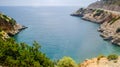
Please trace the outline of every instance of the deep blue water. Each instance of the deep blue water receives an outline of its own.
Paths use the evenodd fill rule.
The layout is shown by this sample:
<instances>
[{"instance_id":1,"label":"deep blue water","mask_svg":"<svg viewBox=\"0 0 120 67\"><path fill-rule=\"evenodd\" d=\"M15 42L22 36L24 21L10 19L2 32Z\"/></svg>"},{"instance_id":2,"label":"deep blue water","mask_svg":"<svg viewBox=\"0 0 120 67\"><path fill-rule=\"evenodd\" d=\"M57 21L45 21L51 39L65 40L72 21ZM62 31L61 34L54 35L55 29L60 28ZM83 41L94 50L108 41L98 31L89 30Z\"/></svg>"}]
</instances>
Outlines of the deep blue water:
<instances>
[{"instance_id":1,"label":"deep blue water","mask_svg":"<svg viewBox=\"0 0 120 67\"><path fill-rule=\"evenodd\" d=\"M82 20L78 17L73 17L69 15L80 7L0 7L0 11L14 18L19 23L24 25L28 27L26 30L24 30L17 35L15 37L16 41L19 42L25 42L31 45L34 40L38 41L41 45L42 46L41 50L50 58L53 60L56 60L61 58L64 56L69 56L73 58L76 62L80 62L88 58L96 57L97 56L102 54L106 55L111 54L120 54L120 47L116 46L113 45L108 42L103 40L99 35L99 31L98 33L97 30L99 26L98 24L92 23L91 22Z\"/></svg>"}]
</instances>

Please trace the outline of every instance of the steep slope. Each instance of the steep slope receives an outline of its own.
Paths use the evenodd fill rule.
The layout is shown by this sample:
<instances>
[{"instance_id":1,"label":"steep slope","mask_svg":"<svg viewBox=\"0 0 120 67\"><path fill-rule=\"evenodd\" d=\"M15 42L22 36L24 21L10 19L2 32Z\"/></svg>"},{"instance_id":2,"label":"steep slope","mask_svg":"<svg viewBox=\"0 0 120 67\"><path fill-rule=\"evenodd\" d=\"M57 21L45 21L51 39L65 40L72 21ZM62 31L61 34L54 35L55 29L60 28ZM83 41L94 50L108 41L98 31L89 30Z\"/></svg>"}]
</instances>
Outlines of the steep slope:
<instances>
[{"instance_id":1,"label":"steep slope","mask_svg":"<svg viewBox=\"0 0 120 67\"><path fill-rule=\"evenodd\" d=\"M8 16L1 13L0 14L0 30L6 31L5 32L9 35L14 35L18 33L19 32L21 32L19 31L23 29L27 27L21 25L17 23L16 22L14 19Z\"/></svg>"},{"instance_id":2,"label":"steep slope","mask_svg":"<svg viewBox=\"0 0 120 67\"><path fill-rule=\"evenodd\" d=\"M116 11L120 11L120 0L102 0L98 1L89 5L87 8L93 8L91 9L95 8L93 9L100 8L108 10Z\"/></svg>"},{"instance_id":3,"label":"steep slope","mask_svg":"<svg viewBox=\"0 0 120 67\"><path fill-rule=\"evenodd\" d=\"M116 4L117 1L115 0L114 2L113 0L109 2L109 0L108 1L102 0L100 1L98 1L90 5L86 8L84 9L85 8L81 8L76 12L70 15L74 16L78 16L83 18L82 19L90 21L97 23L101 24L100 25L99 29L97 30L100 32L102 33L100 35L106 40L108 40L112 42L113 44L120 45L120 12L118 12L120 9L116 8L116 7L120 5ZM115 5L113 6L112 7L111 9L111 4L112 5ZM112 9L113 8L115 9Z\"/></svg>"}]
</instances>

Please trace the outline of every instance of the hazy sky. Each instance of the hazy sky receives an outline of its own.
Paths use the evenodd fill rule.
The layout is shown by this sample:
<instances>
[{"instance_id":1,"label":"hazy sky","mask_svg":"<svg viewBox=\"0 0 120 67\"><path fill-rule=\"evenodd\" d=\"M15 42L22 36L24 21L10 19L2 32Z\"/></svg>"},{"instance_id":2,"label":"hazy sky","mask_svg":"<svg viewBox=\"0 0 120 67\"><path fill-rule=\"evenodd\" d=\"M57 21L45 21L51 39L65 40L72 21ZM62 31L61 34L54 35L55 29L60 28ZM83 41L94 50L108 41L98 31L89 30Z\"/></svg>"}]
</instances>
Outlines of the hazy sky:
<instances>
[{"instance_id":1,"label":"hazy sky","mask_svg":"<svg viewBox=\"0 0 120 67\"><path fill-rule=\"evenodd\" d=\"M86 6L91 3L97 0L0 0L0 6Z\"/></svg>"}]
</instances>

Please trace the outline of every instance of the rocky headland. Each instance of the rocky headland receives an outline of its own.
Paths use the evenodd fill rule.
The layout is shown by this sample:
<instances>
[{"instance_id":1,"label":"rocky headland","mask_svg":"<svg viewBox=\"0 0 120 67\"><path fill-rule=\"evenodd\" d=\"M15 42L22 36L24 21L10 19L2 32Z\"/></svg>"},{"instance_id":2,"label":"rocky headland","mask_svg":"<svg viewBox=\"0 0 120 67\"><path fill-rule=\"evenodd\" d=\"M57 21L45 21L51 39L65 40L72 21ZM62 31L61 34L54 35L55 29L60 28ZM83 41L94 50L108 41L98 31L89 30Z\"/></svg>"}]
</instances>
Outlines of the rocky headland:
<instances>
[{"instance_id":1,"label":"rocky headland","mask_svg":"<svg viewBox=\"0 0 120 67\"><path fill-rule=\"evenodd\" d=\"M26 28L28 28L24 26L19 24L12 18L2 13L0 13L0 32L1 36L4 36L6 38L10 36L12 36L18 33L22 30Z\"/></svg>"},{"instance_id":2,"label":"rocky headland","mask_svg":"<svg viewBox=\"0 0 120 67\"><path fill-rule=\"evenodd\" d=\"M112 43L118 45L120 45L120 11L119 13L120 9L119 4L120 1L117 2L118 3L117 5L116 2L117 1L115 0L115 1L103 0L99 0L101 1L98 1L89 5L87 8L81 8L74 13L70 15L74 16L78 16L85 20L100 24L100 26L98 30L101 34L99 35L101 36L105 39L103 40L108 40Z\"/></svg>"}]
</instances>

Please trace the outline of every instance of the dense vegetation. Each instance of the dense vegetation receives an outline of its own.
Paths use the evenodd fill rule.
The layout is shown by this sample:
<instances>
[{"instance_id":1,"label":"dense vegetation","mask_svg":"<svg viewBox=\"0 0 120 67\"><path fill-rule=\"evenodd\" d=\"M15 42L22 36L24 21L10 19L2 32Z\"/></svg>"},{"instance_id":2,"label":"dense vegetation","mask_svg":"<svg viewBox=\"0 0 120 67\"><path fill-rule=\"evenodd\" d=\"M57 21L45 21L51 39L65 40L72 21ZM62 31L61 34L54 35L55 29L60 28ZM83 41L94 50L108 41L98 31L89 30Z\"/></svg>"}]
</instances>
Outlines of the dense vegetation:
<instances>
[{"instance_id":1,"label":"dense vegetation","mask_svg":"<svg viewBox=\"0 0 120 67\"><path fill-rule=\"evenodd\" d=\"M103 55L99 55L97 58L98 62L101 58L106 57Z\"/></svg>"},{"instance_id":2,"label":"dense vegetation","mask_svg":"<svg viewBox=\"0 0 120 67\"><path fill-rule=\"evenodd\" d=\"M28 46L27 44L23 43L16 43L12 38L8 38L4 40L1 37L0 39L0 66L16 67L79 67L77 63L71 58L69 57L63 57L63 58L59 60L55 63L48 58L47 58L45 54L43 54L40 50L41 46L35 41L34 41L32 46ZM102 55L98 56L97 60L99 61L101 58L105 57L109 60L114 60L118 59L118 56L114 54L108 56L107 57Z\"/></svg>"},{"instance_id":3,"label":"dense vegetation","mask_svg":"<svg viewBox=\"0 0 120 67\"><path fill-rule=\"evenodd\" d=\"M5 20L5 22L11 23L13 25L17 24L16 23L16 21L12 18L8 16L1 13L0 14L0 18L1 20Z\"/></svg>"},{"instance_id":4,"label":"dense vegetation","mask_svg":"<svg viewBox=\"0 0 120 67\"><path fill-rule=\"evenodd\" d=\"M57 62L57 67L78 67L78 66L72 58L68 57L64 57Z\"/></svg>"},{"instance_id":5,"label":"dense vegetation","mask_svg":"<svg viewBox=\"0 0 120 67\"><path fill-rule=\"evenodd\" d=\"M110 60L117 60L118 59L118 55L114 54L112 54L107 57L109 61Z\"/></svg>"},{"instance_id":6,"label":"dense vegetation","mask_svg":"<svg viewBox=\"0 0 120 67\"><path fill-rule=\"evenodd\" d=\"M100 16L103 12L104 14L104 11L99 9L95 11L97 12L92 16L96 17L94 16Z\"/></svg>"},{"instance_id":7,"label":"dense vegetation","mask_svg":"<svg viewBox=\"0 0 120 67\"><path fill-rule=\"evenodd\" d=\"M33 44L33 46L28 46L28 45L24 43L19 43L21 44L16 43L13 39L9 38L10 39L2 40L0 37L0 65L4 66L15 67L54 67L54 65L52 61L43 54L40 50L41 46L35 41Z\"/></svg>"}]
</instances>

